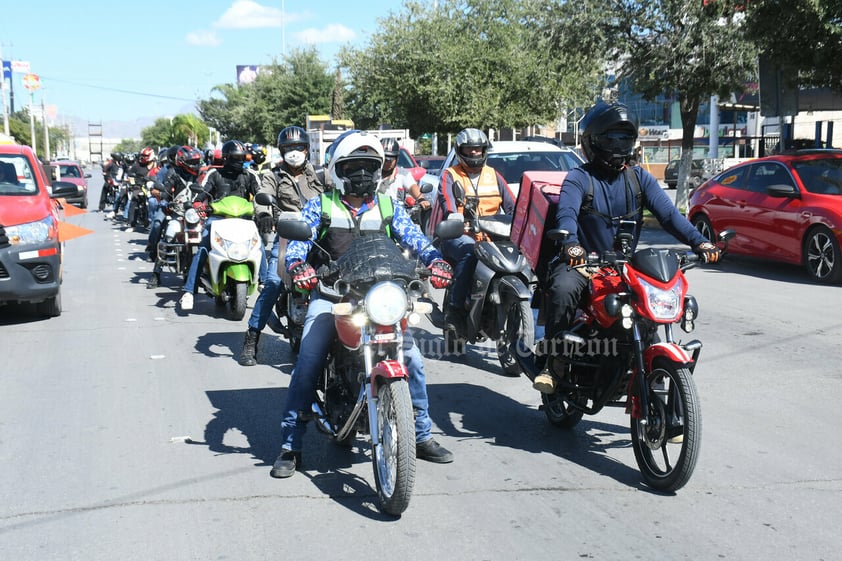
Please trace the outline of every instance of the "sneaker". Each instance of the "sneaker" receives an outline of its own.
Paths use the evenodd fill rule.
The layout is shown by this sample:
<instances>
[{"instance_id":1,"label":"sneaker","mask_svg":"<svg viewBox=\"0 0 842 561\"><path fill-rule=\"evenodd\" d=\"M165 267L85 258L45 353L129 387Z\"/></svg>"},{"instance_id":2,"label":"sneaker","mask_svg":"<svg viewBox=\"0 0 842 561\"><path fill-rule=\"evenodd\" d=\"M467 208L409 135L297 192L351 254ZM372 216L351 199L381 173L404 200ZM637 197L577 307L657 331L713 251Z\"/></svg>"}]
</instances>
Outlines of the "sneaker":
<instances>
[{"instance_id":1,"label":"sneaker","mask_svg":"<svg viewBox=\"0 0 842 561\"><path fill-rule=\"evenodd\" d=\"M193 309L193 294L189 292L184 292L179 302L182 311L189 311Z\"/></svg>"},{"instance_id":2,"label":"sneaker","mask_svg":"<svg viewBox=\"0 0 842 561\"><path fill-rule=\"evenodd\" d=\"M147 281L146 288L149 289L154 289L159 287L160 281L160 273L153 273L149 280Z\"/></svg>"},{"instance_id":3,"label":"sneaker","mask_svg":"<svg viewBox=\"0 0 842 561\"><path fill-rule=\"evenodd\" d=\"M453 461L453 454L449 451L440 445L433 439L429 439L429 440L416 444L416 457L422 459L435 463L449 463Z\"/></svg>"},{"instance_id":4,"label":"sneaker","mask_svg":"<svg viewBox=\"0 0 842 561\"><path fill-rule=\"evenodd\" d=\"M533 381L533 388L544 394L551 394L555 393L556 387L556 381L548 370L544 370L539 374L537 375Z\"/></svg>"},{"instance_id":5,"label":"sneaker","mask_svg":"<svg viewBox=\"0 0 842 561\"><path fill-rule=\"evenodd\" d=\"M667 442L671 444L682 444L683 442L683 433L668 439Z\"/></svg>"},{"instance_id":6,"label":"sneaker","mask_svg":"<svg viewBox=\"0 0 842 561\"><path fill-rule=\"evenodd\" d=\"M276 478L287 478L292 476L301 465L301 452L295 452L288 450L283 450L282 452L275 462L270 472L270 476Z\"/></svg>"}]
</instances>

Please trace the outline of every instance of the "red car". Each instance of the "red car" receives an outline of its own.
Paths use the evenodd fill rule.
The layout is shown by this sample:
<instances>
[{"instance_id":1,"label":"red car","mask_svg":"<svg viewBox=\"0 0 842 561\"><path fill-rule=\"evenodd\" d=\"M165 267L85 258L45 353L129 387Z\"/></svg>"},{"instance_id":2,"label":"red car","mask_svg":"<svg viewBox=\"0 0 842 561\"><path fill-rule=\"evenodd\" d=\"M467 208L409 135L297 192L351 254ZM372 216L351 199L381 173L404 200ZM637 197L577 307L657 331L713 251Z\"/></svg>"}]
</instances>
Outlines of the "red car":
<instances>
[{"instance_id":1,"label":"red car","mask_svg":"<svg viewBox=\"0 0 842 561\"><path fill-rule=\"evenodd\" d=\"M737 234L728 247L730 252L803 265L811 278L817 282L834 283L842 281L842 171L842 150L816 150L797 151L748 161L721 172L693 191L690 197L690 221L709 239L714 240L717 233L732 228Z\"/></svg>"},{"instance_id":2,"label":"red car","mask_svg":"<svg viewBox=\"0 0 842 561\"><path fill-rule=\"evenodd\" d=\"M48 188L50 181L44 168L30 147L12 144L1 144L0 149L0 306L10 303L26 302L36 304L39 315L56 316L61 315L62 247L59 238L59 222L63 217L57 203L52 200ZM53 186L53 197L61 197L70 192L76 192L76 185L57 181Z\"/></svg>"},{"instance_id":3,"label":"red car","mask_svg":"<svg viewBox=\"0 0 842 561\"><path fill-rule=\"evenodd\" d=\"M427 171L423 167L419 166L412 154L405 148L401 147L397 165L408 170L416 182L417 184Z\"/></svg>"}]
</instances>

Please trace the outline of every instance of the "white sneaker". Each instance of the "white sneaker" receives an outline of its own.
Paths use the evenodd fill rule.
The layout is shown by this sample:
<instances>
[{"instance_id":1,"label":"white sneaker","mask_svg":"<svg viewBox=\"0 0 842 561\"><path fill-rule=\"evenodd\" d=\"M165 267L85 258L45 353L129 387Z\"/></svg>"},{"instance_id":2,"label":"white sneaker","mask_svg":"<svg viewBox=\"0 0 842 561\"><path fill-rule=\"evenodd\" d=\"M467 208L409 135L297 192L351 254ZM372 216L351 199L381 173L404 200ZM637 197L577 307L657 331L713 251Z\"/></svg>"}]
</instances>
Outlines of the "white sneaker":
<instances>
[{"instance_id":1,"label":"white sneaker","mask_svg":"<svg viewBox=\"0 0 842 561\"><path fill-rule=\"evenodd\" d=\"M189 311L193 309L193 294L189 292L185 292L182 296L179 302L182 311Z\"/></svg>"}]
</instances>

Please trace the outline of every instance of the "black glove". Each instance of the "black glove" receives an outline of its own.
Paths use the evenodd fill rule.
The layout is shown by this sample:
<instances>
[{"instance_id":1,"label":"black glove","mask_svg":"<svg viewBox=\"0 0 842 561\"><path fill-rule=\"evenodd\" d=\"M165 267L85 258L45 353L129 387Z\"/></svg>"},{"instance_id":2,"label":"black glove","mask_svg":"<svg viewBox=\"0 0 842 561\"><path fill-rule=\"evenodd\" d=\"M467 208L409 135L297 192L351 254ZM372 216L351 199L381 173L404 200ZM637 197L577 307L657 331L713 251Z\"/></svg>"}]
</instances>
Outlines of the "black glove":
<instances>
[{"instance_id":1,"label":"black glove","mask_svg":"<svg viewBox=\"0 0 842 561\"><path fill-rule=\"evenodd\" d=\"M266 234L271 233L274 227L274 221L273 216L269 213L260 213L257 217L258 230L262 234Z\"/></svg>"},{"instance_id":2,"label":"black glove","mask_svg":"<svg viewBox=\"0 0 842 561\"><path fill-rule=\"evenodd\" d=\"M566 261L569 267L577 267L585 264L587 259L587 253L583 247L583 246L576 242L565 245L561 253L561 257Z\"/></svg>"},{"instance_id":3,"label":"black glove","mask_svg":"<svg viewBox=\"0 0 842 561\"><path fill-rule=\"evenodd\" d=\"M710 242L703 242L693 249L705 263L717 263L721 256L721 250L714 244Z\"/></svg>"}]
</instances>

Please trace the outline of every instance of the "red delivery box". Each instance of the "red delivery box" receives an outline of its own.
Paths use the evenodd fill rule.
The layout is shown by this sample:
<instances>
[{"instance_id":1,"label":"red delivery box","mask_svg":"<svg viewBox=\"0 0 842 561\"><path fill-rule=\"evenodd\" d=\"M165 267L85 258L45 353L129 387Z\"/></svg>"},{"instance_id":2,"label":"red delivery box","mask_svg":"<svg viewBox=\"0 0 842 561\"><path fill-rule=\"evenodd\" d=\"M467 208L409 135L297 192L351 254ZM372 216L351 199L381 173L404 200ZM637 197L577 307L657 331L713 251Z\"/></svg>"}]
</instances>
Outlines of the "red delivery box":
<instances>
[{"instance_id":1,"label":"red delivery box","mask_svg":"<svg viewBox=\"0 0 842 561\"><path fill-rule=\"evenodd\" d=\"M523 174L517 199L511 232L511 238L534 270L539 274L538 265L541 260L543 246L544 258L544 265L552 252L552 242L544 239L544 231L554 228L556 207L561 187L567 172L557 171L528 171Z\"/></svg>"}]
</instances>

